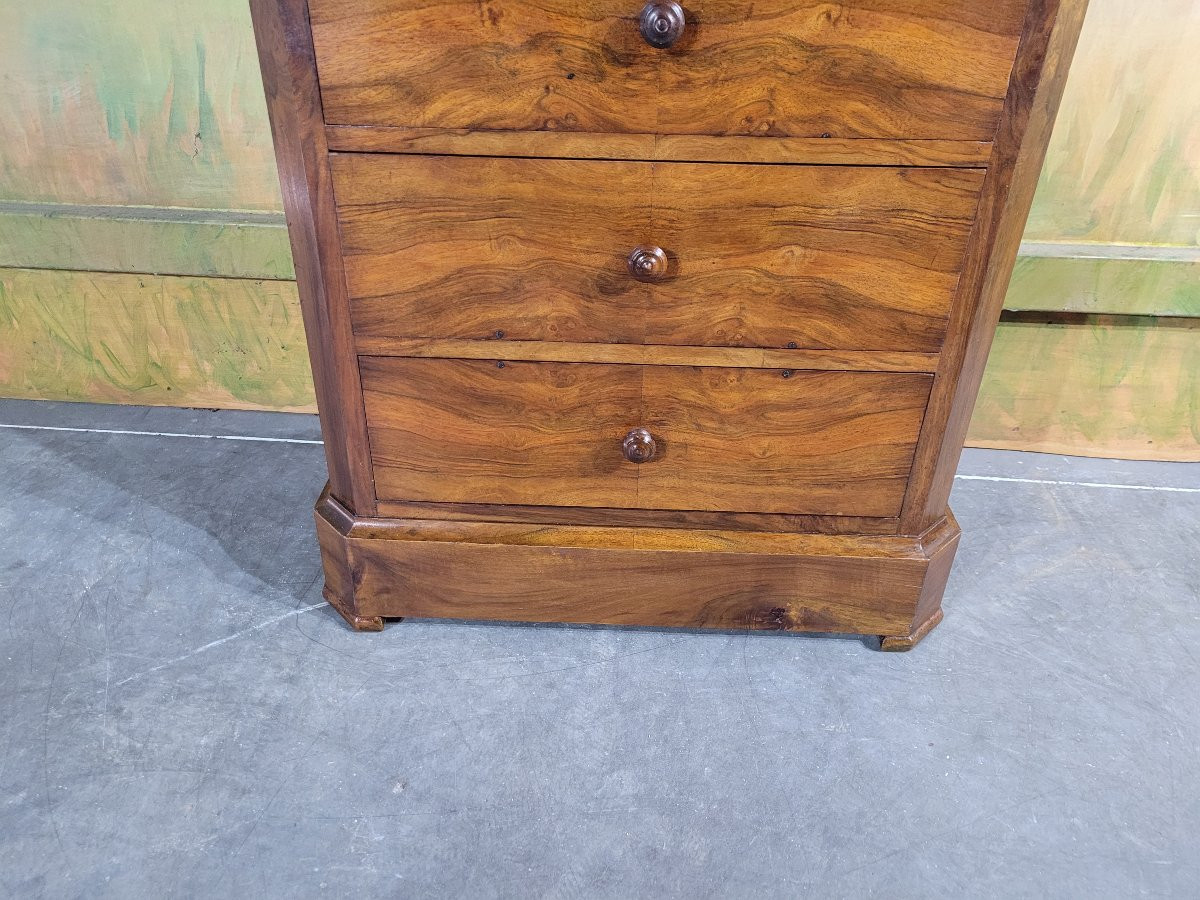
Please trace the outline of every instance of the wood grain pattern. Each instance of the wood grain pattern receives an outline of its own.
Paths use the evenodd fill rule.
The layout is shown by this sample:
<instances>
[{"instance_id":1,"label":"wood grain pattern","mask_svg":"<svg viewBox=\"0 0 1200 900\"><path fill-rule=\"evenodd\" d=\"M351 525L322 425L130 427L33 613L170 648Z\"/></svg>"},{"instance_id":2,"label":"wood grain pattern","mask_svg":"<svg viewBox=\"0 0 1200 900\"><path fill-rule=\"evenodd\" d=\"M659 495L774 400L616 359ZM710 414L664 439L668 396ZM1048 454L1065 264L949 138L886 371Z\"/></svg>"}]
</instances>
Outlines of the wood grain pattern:
<instances>
[{"instance_id":1,"label":"wood grain pattern","mask_svg":"<svg viewBox=\"0 0 1200 900\"><path fill-rule=\"evenodd\" d=\"M646 365L691 365L742 368L787 368L794 369L931 373L936 369L938 354L896 351L810 350L777 350L746 348L582 343L564 342L370 337L357 339L357 347L363 355L400 356L426 358L467 358L472 359L610 363Z\"/></svg>"},{"instance_id":2,"label":"wood grain pattern","mask_svg":"<svg viewBox=\"0 0 1200 900\"><path fill-rule=\"evenodd\" d=\"M758 555L867 557L906 560L927 559L927 550L936 544L931 535L943 533L940 525L920 539L909 536L887 535L843 535L691 528L665 529L602 525L582 526L559 523L542 525L514 523L411 519L348 517L351 537L376 540L409 540L472 543L501 543L514 546L528 546L700 552L751 553Z\"/></svg>"},{"instance_id":3,"label":"wood grain pattern","mask_svg":"<svg viewBox=\"0 0 1200 900\"><path fill-rule=\"evenodd\" d=\"M930 382L927 376L868 373L823 373L736 369L543 363L497 364L483 361L363 358L362 373L377 489L380 499L890 517L898 512ZM648 427L660 444L655 461L638 466L624 460L620 441L635 427Z\"/></svg>"},{"instance_id":4,"label":"wood grain pattern","mask_svg":"<svg viewBox=\"0 0 1200 900\"><path fill-rule=\"evenodd\" d=\"M365 631L380 631L383 627L382 617L361 615L357 610L351 555L351 543L344 538L354 525L354 519L347 510L333 499L328 485L318 502L315 518L316 532L321 552L324 581L323 596L354 630Z\"/></svg>"},{"instance_id":5,"label":"wood grain pattern","mask_svg":"<svg viewBox=\"0 0 1200 900\"><path fill-rule=\"evenodd\" d=\"M908 634L898 635L881 635L880 650L887 652L906 652L912 649L919 643L935 628L941 623L944 614L939 604L933 613L919 623ZM937 583L933 576L928 576L926 582ZM949 562L943 564L947 570L944 574L948 576Z\"/></svg>"},{"instance_id":6,"label":"wood grain pattern","mask_svg":"<svg viewBox=\"0 0 1200 900\"><path fill-rule=\"evenodd\" d=\"M823 534L891 535L898 534L898 519L894 517L861 517L719 512L687 510L648 510L617 508L574 508L558 506L514 505L412 501L379 501L376 513L382 517L463 521L483 521L528 524L705 529Z\"/></svg>"},{"instance_id":7,"label":"wood grain pattern","mask_svg":"<svg viewBox=\"0 0 1200 900\"><path fill-rule=\"evenodd\" d=\"M174 315L175 290L151 304L135 278L110 291L104 275L12 276L37 304L12 303L25 318L0 325L6 377L0 391L13 396L189 406L313 409L310 367L294 353L299 308L292 288L263 286L246 279L291 277L286 229L237 220L242 210L282 210L256 59L245 0L148 7L136 0L109 0L100 6L52 0L13 8L0 42L11 89L1 96L0 196L74 204L136 204L87 218L0 213L0 264L13 267L235 277L188 284L202 300ZM1078 253L1103 255L1113 242L1195 244L1200 178L1200 92L1159 88L1185 83L1200 36L1200 7L1189 0L1096 0L1090 5L1025 239L1081 242ZM1198 385L1189 370L1166 368L1190 356L1173 330L1108 326L1065 336L1056 328L1024 328L1021 347L997 336L967 442L1088 455L1195 459L1200 444L1190 422ZM658 149L683 142L712 160L907 165L983 165L991 143L500 132L471 133L465 148L452 130L331 127L326 132L379 132L376 149L395 149L394 132L428 152L569 156L613 153L628 141L633 158L657 158ZM1200 278L1194 264L1149 259L1019 259L1008 306L1154 315L1196 315L1200 308ZM232 224L139 221L147 205L227 208ZM173 313L146 342L132 340L163 312ZM1115 359L1140 361L1120 378L1114 395ZM1019 372L1018 358L1035 366Z\"/></svg>"},{"instance_id":8,"label":"wood grain pattern","mask_svg":"<svg viewBox=\"0 0 1200 900\"><path fill-rule=\"evenodd\" d=\"M358 339L407 337L484 338L499 334L513 340L936 351L940 345L982 176L981 170L764 166L333 154L332 160L354 329ZM641 283L626 272L626 254L642 244L663 247L671 259L671 273L661 282Z\"/></svg>"},{"instance_id":9,"label":"wood grain pattern","mask_svg":"<svg viewBox=\"0 0 1200 900\"><path fill-rule=\"evenodd\" d=\"M351 330L320 102L306 0L251 0L251 12L261 65L295 267L333 495L354 512L366 514L374 510L375 499L361 389Z\"/></svg>"},{"instance_id":10,"label":"wood grain pattern","mask_svg":"<svg viewBox=\"0 0 1200 900\"><path fill-rule=\"evenodd\" d=\"M359 616L408 616L733 629L854 632L887 636L909 636L922 598L939 596L958 539L958 526L950 517L922 538L879 538L641 529L507 526L494 523L435 523L399 520L351 520L326 494L316 510L344 540L351 563L351 606Z\"/></svg>"},{"instance_id":11,"label":"wood grain pattern","mask_svg":"<svg viewBox=\"0 0 1200 900\"><path fill-rule=\"evenodd\" d=\"M699 0L677 45L645 55L630 11L603 0L560 5L557 0L272 0L303 90L290 162L320 206L297 206L322 274L316 301L337 327L317 321L317 366L357 359L357 382L334 379L339 395L365 408L375 505L354 515L332 494L319 503L330 599L357 629L397 615L878 633L885 649L909 649L941 620L941 599L959 531L944 502L1084 3L1073 0L856 0L843 4L774 0L752 6ZM653 134L651 153L709 154L750 152L750 141L802 140L767 153L812 152L816 142L888 139L992 143L986 166L762 165L615 158L643 147ZM445 153L324 153L326 140L423 141ZM836 371L849 360L913 366L919 361L936 372ZM310 54L320 58L325 121L317 128ZM839 527L870 518L889 534L843 534ZM503 131L572 132L569 138L496 138ZM829 364L829 370L765 367L782 360ZM832 534L763 530L823 524ZM571 146L590 159L538 157ZM365 432L347 436L353 452L366 452ZM312 2L315 50L303 31ZM635 246L652 265L628 267ZM570 524L545 520L555 507Z\"/></svg>"},{"instance_id":12,"label":"wood grain pattern","mask_svg":"<svg viewBox=\"0 0 1200 900\"><path fill-rule=\"evenodd\" d=\"M902 515L902 530L912 533L938 520L945 510L990 347L1012 273L1024 227L1086 8L1088 0L1030 0L1024 34L1014 67L1001 125L995 137L994 159L982 191L978 215L970 240L967 262L953 309L942 359L933 386Z\"/></svg>"},{"instance_id":13,"label":"wood grain pattern","mask_svg":"<svg viewBox=\"0 0 1200 900\"><path fill-rule=\"evenodd\" d=\"M899 598L919 591L925 565L917 561L853 560L835 557L810 559L774 556L582 549L437 542L363 542L358 542L362 607L381 615L703 628L808 631L860 631L879 634L908 629L911 613Z\"/></svg>"},{"instance_id":14,"label":"wood grain pattern","mask_svg":"<svg viewBox=\"0 0 1200 900\"><path fill-rule=\"evenodd\" d=\"M796 164L966 167L983 167L990 159L991 143L984 141L859 139L633 134L604 134L560 131L516 132L460 129L327 125L326 132L331 151L438 154L481 156L752 163L759 164L789 163Z\"/></svg>"},{"instance_id":15,"label":"wood grain pattern","mask_svg":"<svg viewBox=\"0 0 1200 900\"><path fill-rule=\"evenodd\" d=\"M670 51L648 47L638 32L639 4L621 0L550 0L311 0L314 39L320 63L324 104L328 123L478 129L686 134L989 140L996 128L1020 31L1024 0L999 0L986 4L949 0L858 0L839 4L802 0L761 0L753 5L725 0L696 0L688 4L685 35Z\"/></svg>"},{"instance_id":16,"label":"wood grain pattern","mask_svg":"<svg viewBox=\"0 0 1200 900\"><path fill-rule=\"evenodd\" d=\"M946 518L937 521L921 539L923 550L929 560L929 564L908 632L881 636L881 650L889 652L905 652L911 650L925 638L943 620L942 601L960 537L959 530L952 514L947 510Z\"/></svg>"}]
</instances>

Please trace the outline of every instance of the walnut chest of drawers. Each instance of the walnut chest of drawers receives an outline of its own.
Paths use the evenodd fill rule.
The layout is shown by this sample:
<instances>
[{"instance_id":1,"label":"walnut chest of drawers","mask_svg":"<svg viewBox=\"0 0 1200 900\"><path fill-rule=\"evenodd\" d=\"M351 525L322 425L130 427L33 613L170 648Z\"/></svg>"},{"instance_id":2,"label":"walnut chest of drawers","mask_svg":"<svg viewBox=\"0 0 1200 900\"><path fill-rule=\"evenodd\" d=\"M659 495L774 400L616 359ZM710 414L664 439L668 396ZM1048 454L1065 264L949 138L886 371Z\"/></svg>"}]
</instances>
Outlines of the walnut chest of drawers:
<instances>
[{"instance_id":1,"label":"walnut chest of drawers","mask_svg":"<svg viewBox=\"0 0 1200 900\"><path fill-rule=\"evenodd\" d=\"M305 0L251 0L325 440L330 483L316 505L328 600L357 629L380 629L384 618L409 616L879 634L885 649L909 649L936 624L959 533L946 501L1086 3L1082 0L687 0Z\"/></svg>"}]
</instances>

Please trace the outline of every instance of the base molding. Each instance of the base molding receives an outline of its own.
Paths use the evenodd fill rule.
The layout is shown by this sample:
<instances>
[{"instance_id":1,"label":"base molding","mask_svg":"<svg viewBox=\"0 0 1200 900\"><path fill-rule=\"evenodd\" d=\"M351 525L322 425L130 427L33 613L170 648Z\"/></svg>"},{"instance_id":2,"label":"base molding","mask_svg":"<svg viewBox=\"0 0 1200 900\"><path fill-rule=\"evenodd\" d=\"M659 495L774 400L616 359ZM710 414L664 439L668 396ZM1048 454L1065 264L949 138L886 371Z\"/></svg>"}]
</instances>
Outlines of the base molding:
<instances>
[{"instance_id":1,"label":"base molding","mask_svg":"<svg viewBox=\"0 0 1200 900\"><path fill-rule=\"evenodd\" d=\"M531 524L431 519L356 518L326 490L317 502L315 514L325 573L325 597L355 630L381 630L384 618L415 617L697 628L835 632L881 636L883 650L909 650L941 620L940 602L960 533L951 513L920 537Z\"/></svg>"}]
</instances>

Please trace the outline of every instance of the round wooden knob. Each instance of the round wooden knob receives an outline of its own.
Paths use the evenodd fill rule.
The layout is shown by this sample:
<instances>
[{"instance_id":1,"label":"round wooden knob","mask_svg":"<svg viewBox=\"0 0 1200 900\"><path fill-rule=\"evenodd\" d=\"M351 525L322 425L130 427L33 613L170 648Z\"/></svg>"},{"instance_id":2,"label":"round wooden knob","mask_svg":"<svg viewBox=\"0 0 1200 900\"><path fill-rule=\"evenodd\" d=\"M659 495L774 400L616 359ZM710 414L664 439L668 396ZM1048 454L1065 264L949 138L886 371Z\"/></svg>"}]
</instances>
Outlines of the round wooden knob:
<instances>
[{"instance_id":1,"label":"round wooden knob","mask_svg":"<svg viewBox=\"0 0 1200 900\"><path fill-rule=\"evenodd\" d=\"M627 460L633 463L643 463L652 459L656 450L655 440L649 431L643 427L629 431L622 444L623 453Z\"/></svg>"},{"instance_id":2,"label":"round wooden knob","mask_svg":"<svg viewBox=\"0 0 1200 900\"><path fill-rule=\"evenodd\" d=\"M668 259L666 254L661 248L654 246L637 246L629 255L627 261L628 272L636 278L643 281L653 281L660 280L668 274Z\"/></svg>"},{"instance_id":3,"label":"round wooden knob","mask_svg":"<svg viewBox=\"0 0 1200 900\"><path fill-rule=\"evenodd\" d=\"M685 19L683 8L674 0L650 0L642 10L639 21L639 31L648 44L659 49L672 47L684 33Z\"/></svg>"}]
</instances>

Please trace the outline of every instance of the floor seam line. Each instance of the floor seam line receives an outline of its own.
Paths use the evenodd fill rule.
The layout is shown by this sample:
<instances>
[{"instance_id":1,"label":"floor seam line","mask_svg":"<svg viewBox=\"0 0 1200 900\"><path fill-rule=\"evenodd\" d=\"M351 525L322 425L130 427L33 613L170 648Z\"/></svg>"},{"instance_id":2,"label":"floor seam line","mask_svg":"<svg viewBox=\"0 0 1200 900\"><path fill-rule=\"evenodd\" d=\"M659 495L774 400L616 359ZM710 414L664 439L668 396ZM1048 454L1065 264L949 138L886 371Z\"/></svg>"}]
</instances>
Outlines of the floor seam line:
<instances>
[{"instance_id":1,"label":"floor seam line","mask_svg":"<svg viewBox=\"0 0 1200 900\"><path fill-rule=\"evenodd\" d=\"M245 435L228 435L173 432L144 431L140 430L91 428L0 423L0 429L21 430L33 430L139 436L224 440L248 442L262 442L319 445L324 444L321 440Z\"/></svg>"},{"instance_id":2,"label":"floor seam line","mask_svg":"<svg viewBox=\"0 0 1200 900\"><path fill-rule=\"evenodd\" d=\"M956 474L954 479L968 481L984 481L1008 483L1038 484L1125 490L1133 490L1154 492L1185 493L1200 493L1200 487L1155 486L1135 484L1127 484L1100 482L1094 482L995 476Z\"/></svg>"}]
</instances>

